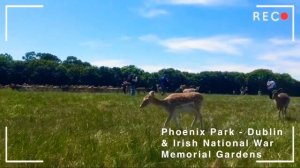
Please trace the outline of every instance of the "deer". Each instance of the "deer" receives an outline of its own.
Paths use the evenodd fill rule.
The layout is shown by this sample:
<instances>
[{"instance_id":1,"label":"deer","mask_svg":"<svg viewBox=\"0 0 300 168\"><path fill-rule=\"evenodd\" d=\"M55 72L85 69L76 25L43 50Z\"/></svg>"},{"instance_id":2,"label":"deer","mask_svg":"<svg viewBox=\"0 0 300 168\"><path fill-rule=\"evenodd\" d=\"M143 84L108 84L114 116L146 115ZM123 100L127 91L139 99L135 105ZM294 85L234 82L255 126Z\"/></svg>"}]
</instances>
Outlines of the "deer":
<instances>
[{"instance_id":1,"label":"deer","mask_svg":"<svg viewBox=\"0 0 300 168\"><path fill-rule=\"evenodd\" d=\"M279 119L281 118L281 114L285 119L286 117L287 110L290 100L290 98L287 93L280 92L282 91L282 88L281 88L277 90L274 90L272 93L272 98L274 101L278 110L279 114Z\"/></svg>"},{"instance_id":2,"label":"deer","mask_svg":"<svg viewBox=\"0 0 300 168\"><path fill-rule=\"evenodd\" d=\"M187 88L183 90L183 93L192 92L199 92L200 91L200 87L195 87L197 88Z\"/></svg>"},{"instance_id":3,"label":"deer","mask_svg":"<svg viewBox=\"0 0 300 168\"><path fill-rule=\"evenodd\" d=\"M144 108L145 107L151 103L158 106L162 107L168 112L168 116L165 121L163 127L166 127L169 123L171 119L175 120L175 121L177 128L181 128L178 121L177 114L181 112L188 112L188 110L193 111L195 116L194 120L192 121L191 126L192 127L194 126L195 122L200 121L200 126L203 130L203 123L202 119L201 110L204 97L199 93L195 92L183 93L175 93L171 94L162 100L158 99L155 96L155 92L150 90L149 94L144 97L142 102L140 106L140 108Z\"/></svg>"}]
</instances>

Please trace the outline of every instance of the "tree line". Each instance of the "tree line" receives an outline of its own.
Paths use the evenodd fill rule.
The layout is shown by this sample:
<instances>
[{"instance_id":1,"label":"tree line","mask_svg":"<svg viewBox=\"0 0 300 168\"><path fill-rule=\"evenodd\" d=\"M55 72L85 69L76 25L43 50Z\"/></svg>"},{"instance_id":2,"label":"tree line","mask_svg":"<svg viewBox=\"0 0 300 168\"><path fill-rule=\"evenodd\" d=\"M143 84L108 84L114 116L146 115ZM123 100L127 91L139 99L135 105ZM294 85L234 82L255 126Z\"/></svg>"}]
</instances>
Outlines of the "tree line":
<instances>
[{"instance_id":1,"label":"tree line","mask_svg":"<svg viewBox=\"0 0 300 168\"><path fill-rule=\"evenodd\" d=\"M118 67L111 68L102 66L98 67L94 66L87 62L83 62L83 61L74 56L69 56L63 61L53 54L47 53L28 52L23 55L22 60L14 60L10 54L0 54L0 84L3 85L16 84L43 85L54 85L58 86L71 85L84 85L120 87L123 81L131 74L137 75L139 80L136 87L145 87L150 90L156 88L156 86L159 82L159 78L163 75L167 75L169 79L169 91L175 91L180 85L184 84L188 86L200 86L200 91L206 93L232 94L234 92L239 93L241 87L248 87L248 94L256 94L260 91L267 94L266 83L268 79L272 79L276 81L278 86L282 88L291 95L296 96L300 96L300 82L294 79L289 74L283 73L284 74L274 73L270 70L264 69L258 69L249 73L231 72L207 71L195 73L182 72L173 68L163 69L157 72L151 73L145 71L133 65L125 66L120 68Z\"/></svg>"}]
</instances>

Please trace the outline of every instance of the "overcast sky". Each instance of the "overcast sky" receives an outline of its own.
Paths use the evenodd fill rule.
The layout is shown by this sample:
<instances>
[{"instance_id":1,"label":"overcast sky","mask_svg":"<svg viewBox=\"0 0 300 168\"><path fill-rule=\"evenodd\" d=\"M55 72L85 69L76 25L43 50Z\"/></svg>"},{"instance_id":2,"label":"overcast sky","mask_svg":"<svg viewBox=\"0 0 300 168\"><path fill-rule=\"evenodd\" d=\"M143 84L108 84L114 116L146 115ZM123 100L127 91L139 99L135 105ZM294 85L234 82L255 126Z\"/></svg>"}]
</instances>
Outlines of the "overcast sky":
<instances>
[{"instance_id":1,"label":"overcast sky","mask_svg":"<svg viewBox=\"0 0 300 168\"><path fill-rule=\"evenodd\" d=\"M53 53L63 60L68 56L74 56L98 66L123 66L132 64L147 71L151 72L170 67L191 72L198 72L210 70L248 72L260 68L266 68L281 73L288 73L293 77L300 80L300 24L300 9L300 5L298 0L192 0L65 0L0 0L0 7L0 40L0 53L10 53L15 59L21 59L25 52L33 51ZM261 22L254 22L252 16L254 11L262 12L266 10L270 14L275 11L286 12L289 16L287 20ZM292 34L292 12L291 8L281 9L257 9L256 4L295 4L295 42L291 42ZM36 4L44 5L43 9L36 9L8 8L8 41L5 43L4 28L4 9L7 4L21 5Z\"/></svg>"}]
</instances>

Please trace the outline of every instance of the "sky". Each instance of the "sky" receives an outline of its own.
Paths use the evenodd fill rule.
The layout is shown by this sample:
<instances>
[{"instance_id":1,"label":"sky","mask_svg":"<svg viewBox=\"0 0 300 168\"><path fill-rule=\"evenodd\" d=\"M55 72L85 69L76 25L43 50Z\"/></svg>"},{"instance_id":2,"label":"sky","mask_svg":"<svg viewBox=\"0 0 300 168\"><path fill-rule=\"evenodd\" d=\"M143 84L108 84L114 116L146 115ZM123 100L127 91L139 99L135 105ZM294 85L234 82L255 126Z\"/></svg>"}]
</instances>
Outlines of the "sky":
<instances>
[{"instance_id":1,"label":"sky","mask_svg":"<svg viewBox=\"0 0 300 168\"><path fill-rule=\"evenodd\" d=\"M128 65L134 65L149 72L154 72L164 68L173 68L188 72L217 71L235 71L247 73L260 68L269 69L277 73L288 73L294 78L300 81L300 24L300 1L296 0L158 0L35 0L0 0L0 53L7 53L12 55L14 59L21 60L24 54L31 51L49 53L56 55L63 61L68 56L75 56L83 61L87 61L96 66L122 67ZM257 4L278 5L295 5L295 42L292 41L292 8L256 8ZM5 41L5 5L44 5L44 8L8 8L8 41ZM286 12L288 16L287 20L272 21L271 17L273 12L279 12L272 15L277 19L280 13ZM253 12L259 12L261 21L253 21ZM269 21L263 21L263 12L265 12L265 18Z\"/></svg>"}]
</instances>

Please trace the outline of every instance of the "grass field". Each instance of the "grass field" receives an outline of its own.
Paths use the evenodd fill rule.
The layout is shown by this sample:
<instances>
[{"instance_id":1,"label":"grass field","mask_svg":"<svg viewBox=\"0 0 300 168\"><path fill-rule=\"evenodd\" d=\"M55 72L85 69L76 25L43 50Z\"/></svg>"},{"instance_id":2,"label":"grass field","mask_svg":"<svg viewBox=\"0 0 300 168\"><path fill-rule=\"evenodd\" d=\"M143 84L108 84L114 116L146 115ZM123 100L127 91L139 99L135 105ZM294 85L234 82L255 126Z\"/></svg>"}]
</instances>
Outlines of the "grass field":
<instances>
[{"instance_id":1,"label":"grass field","mask_svg":"<svg viewBox=\"0 0 300 168\"><path fill-rule=\"evenodd\" d=\"M256 128L275 128L284 130L284 136L275 137L267 136L261 138L269 140L275 139L275 146L268 148L256 148L252 145L241 150L245 151L262 152L262 159L281 160L290 160L292 148L291 128L295 125L295 163L291 164L283 163L255 163L256 159L218 159L214 157L207 159L161 159L161 150L166 149L161 146L162 139L170 140L175 137L160 136L160 131L167 114L163 109L154 106L150 106L144 109L139 109L143 94L136 97L120 94L73 93L55 92L20 92L8 90L0 90L0 123L1 135L0 146L0 167L210 167L300 167L300 110L300 98L292 98L287 120L279 120L274 104L265 96L204 95L203 120L206 131L212 127L220 129L232 128L236 130L244 130L249 127ZM8 126L8 160L44 160L43 164L11 164L5 163L4 148L4 126ZM185 114L181 120L182 127L190 126L193 117ZM240 135L223 137L228 140L232 139L237 140L247 138L247 135ZM203 149L183 148L182 151L195 151ZM236 151L242 148L224 148L225 151ZM221 137L211 136L210 139L216 139ZM175 128L175 124L171 122L171 128ZM212 152L221 148L211 148ZM208 137L195 137L201 139ZM174 151L179 149L170 149Z\"/></svg>"}]
</instances>

